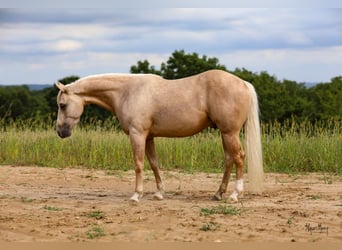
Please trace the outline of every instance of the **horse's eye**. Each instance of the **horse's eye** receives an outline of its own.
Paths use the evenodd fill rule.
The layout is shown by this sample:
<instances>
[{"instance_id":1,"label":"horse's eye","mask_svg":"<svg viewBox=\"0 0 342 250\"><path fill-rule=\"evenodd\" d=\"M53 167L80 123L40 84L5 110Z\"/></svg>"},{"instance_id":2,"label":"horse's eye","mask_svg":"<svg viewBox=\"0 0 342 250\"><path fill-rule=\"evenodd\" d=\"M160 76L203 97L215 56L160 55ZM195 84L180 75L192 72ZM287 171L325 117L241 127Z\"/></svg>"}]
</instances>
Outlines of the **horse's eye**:
<instances>
[{"instance_id":1,"label":"horse's eye","mask_svg":"<svg viewBox=\"0 0 342 250\"><path fill-rule=\"evenodd\" d=\"M63 103L60 103L59 106L61 110L65 110L67 105Z\"/></svg>"}]
</instances>

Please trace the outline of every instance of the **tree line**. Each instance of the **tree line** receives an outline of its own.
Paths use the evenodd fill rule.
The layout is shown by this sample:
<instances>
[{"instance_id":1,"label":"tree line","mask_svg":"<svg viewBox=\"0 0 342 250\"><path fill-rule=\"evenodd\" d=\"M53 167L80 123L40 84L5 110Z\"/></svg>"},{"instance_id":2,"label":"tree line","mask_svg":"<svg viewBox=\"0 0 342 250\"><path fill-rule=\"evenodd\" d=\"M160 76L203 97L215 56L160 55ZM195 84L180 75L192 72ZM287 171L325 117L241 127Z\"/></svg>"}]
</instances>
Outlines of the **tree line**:
<instances>
[{"instance_id":1,"label":"tree line","mask_svg":"<svg viewBox=\"0 0 342 250\"><path fill-rule=\"evenodd\" d=\"M219 69L227 71L253 84L257 92L260 106L261 118L262 122L272 122L277 121L281 123L289 119L294 119L299 122L304 120L314 122L332 119L342 120L342 76L337 76L333 78L328 82L320 83L312 87L308 88L302 83L285 79L281 80L265 71L259 72L253 72L243 68L237 68L233 70L227 69L224 65L220 64L218 59L214 57L201 56L196 53L187 53L183 50L177 50L171 54L167 61L162 63L159 68L153 65L147 60L139 61L129 69L131 73L151 73L160 75L167 79L176 79L189 76L212 69ZM30 90L28 86L2 86L0 89L0 120L7 122L11 121L31 119L37 119L49 121L54 121L57 113L56 98L58 91L55 86L41 90ZM86 109L82 117L83 123L89 123L106 120L113 115L105 110L90 104ZM68 76L58 80L66 85L80 78L77 76Z\"/></svg>"}]
</instances>

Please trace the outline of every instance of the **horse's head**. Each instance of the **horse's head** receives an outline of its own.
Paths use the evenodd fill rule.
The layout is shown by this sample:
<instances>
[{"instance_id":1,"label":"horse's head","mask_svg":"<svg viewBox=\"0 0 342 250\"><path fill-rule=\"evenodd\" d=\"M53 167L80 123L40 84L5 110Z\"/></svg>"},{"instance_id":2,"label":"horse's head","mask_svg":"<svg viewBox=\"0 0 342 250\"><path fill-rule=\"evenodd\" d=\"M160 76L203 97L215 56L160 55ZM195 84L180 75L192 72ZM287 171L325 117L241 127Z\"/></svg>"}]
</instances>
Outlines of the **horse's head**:
<instances>
[{"instance_id":1,"label":"horse's head","mask_svg":"<svg viewBox=\"0 0 342 250\"><path fill-rule=\"evenodd\" d=\"M73 128L79 121L84 109L84 102L82 98L69 90L68 86L63 85L63 84L58 82L56 85L59 90L60 90L57 97L58 110L57 125L57 133L61 138L65 138L71 136L71 132Z\"/></svg>"}]
</instances>

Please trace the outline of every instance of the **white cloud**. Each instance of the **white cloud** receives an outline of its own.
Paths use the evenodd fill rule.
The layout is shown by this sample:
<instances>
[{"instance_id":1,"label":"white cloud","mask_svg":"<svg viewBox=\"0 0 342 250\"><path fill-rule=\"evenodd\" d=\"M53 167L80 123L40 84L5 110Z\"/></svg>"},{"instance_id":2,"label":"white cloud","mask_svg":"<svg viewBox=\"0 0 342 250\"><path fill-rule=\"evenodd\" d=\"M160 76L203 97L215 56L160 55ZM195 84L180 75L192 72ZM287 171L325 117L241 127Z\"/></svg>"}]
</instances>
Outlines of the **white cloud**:
<instances>
[{"instance_id":1,"label":"white cloud","mask_svg":"<svg viewBox=\"0 0 342 250\"><path fill-rule=\"evenodd\" d=\"M286 79L304 82L320 82L329 81L331 78L342 74L341 66L342 64L342 46L335 46L337 47L325 48L316 48L304 50L302 49L272 49L245 51L236 51L231 53L219 54L220 62L226 65L228 69L243 68L253 71L259 72L264 70L271 74L275 74L280 79Z\"/></svg>"},{"instance_id":2,"label":"white cloud","mask_svg":"<svg viewBox=\"0 0 342 250\"><path fill-rule=\"evenodd\" d=\"M342 66L341 57L342 36L341 21L342 10L320 9L246 9L202 8L176 9L135 8L131 9L40 9L0 10L0 83L48 82L55 77L61 77L71 74L83 75L111 72L128 72L130 67L139 60L147 59L158 67L162 61L166 61L172 52L177 49L218 57L221 63L226 64L228 68L243 67L256 71L265 70L282 78L287 78L300 81L315 81L328 80L332 76L340 74L341 70L337 66ZM23 74L15 74L19 67Z\"/></svg>"},{"instance_id":3,"label":"white cloud","mask_svg":"<svg viewBox=\"0 0 342 250\"><path fill-rule=\"evenodd\" d=\"M2 3L5 8L12 7L26 7L39 6L39 8L78 8L81 6L84 8L97 8L101 7L120 8L161 8L159 7L167 8L184 7L189 8L193 7L206 8L212 7L227 8L243 8L252 7L256 8L261 7L280 8L289 7L294 8L301 7L299 8L308 7L341 7L341 3L340 0L327 0L323 1L319 0L300 0L302 1L294 0L281 1L267 0L242 0L238 1L234 0L217 0L213 1L203 0L166 0L162 1L158 0L128 0L124 1L112 0L99 0L95 1L89 0L76 0L72 1L68 0L51 1L41 0L30 0L29 2L20 0L6 0Z\"/></svg>"},{"instance_id":4,"label":"white cloud","mask_svg":"<svg viewBox=\"0 0 342 250\"><path fill-rule=\"evenodd\" d=\"M65 52L77 50L81 49L83 46L81 42L73 40L60 40L58 41L57 41L53 49L52 47L52 50L54 50L54 49L60 52Z\"/></svg>"}]
</instances>

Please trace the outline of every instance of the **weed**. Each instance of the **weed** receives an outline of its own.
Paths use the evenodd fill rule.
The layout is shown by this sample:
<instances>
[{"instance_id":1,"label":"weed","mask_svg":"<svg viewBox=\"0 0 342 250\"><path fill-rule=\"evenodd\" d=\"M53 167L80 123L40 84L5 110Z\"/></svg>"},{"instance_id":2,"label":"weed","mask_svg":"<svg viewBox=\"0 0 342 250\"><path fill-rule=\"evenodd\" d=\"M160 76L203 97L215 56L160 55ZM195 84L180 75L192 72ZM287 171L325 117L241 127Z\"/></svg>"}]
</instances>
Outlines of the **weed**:
<instances>
[{"instance_id":1,"label":"weed","mask_svg":"<svg viewBox=\"0 0 342 250\"><path fill-rule=\"evenodd\" d=\"M319 195L308 195L307 197L312 200L316 200L321 199L321 196Z\"/></svg>"},{"instance_id":2,"label":"weed","mask_svg":"<svg viewBox=\"0 0 342 250\"><path fill-rule=\"evenodd\" d=\"M106 235L103 228L97 226L93 226L91 229L86 232L86 236L87 235L89 239L93 239L105 236Z\"/></svg>"},{"instance_id":3,"label":"weed","mask_svg":"<svg viewBox=\"0 0 342 250\"><path fill-rule=\"evenodd\" d=\"M220 224L214 222L211 222L203 224L201 228L200 229L200 230L205 231L215 231L220 228Z\"/></svg>"},{"instance_id":4,"label":"weed","mask_svg":"<svg viewBox=\"0 0 342 250\"><path fill-rule=\"evenodd\" d=\"M242 211L239 209L235 207L227 205L221 205L221 204L215 207L209 208L201 208L201 210L200 214L206 216L215 214L232 215L240 215Z\"/></svg>"},{"instance_id":5,"label":"weed","mask_svg":"<svg viewBox=\"0 0 342 250\"><path fill-rule=\"evenodd\" d=\"M317 237L311 237L309 240L309 242L316 242L320 239Z\"/></svg>"},{"instance_id":6,"label":"weed","mask_svg":"<svg viewBox=\"0 0 342 250\"><path fill-rule=\"evenodd\" d=\"M106 218L105 217L105 216L104 212L100 211L92 211L86 214L86 216L90 218L94 218L98 220Z\"/></svg>"},{"instance_id":7,"label":"weed","mask_svg":"<svg viewBox=\"0 0 342 250\"><path fill-rule=\"evenodd\" d=\"M18 197L7 194L2 194L4 195L0 195L0 199L15 199Z\"/></svg>"},{"instance_id":8,"label":"weed","mask_svg":"<svg viewBox=\"0 0 342 250\"><path fill-rule=\"evenodd\" d=\"M323 177L319 178L319 179L324 181L324 184L333 184L333 178L330 176L326 176L325 172L324 174L323 172Z\"/></svg>"},{"instance_id":9,"label":"weed","mask_svg":"<svg viewBox=\"0 0 342 250\"><path fill-rule=\"evenodd\" d=\"M123 177L123 173L122 171L118 171L114 169L109 169L105 171L105 175L110 176L116 176L121 178Z\"/></svg>"},{"instance_id":10,"label":"weed","mask_svg":"<svg viewBox=\"0 0 342 250\"><path fill-rule=\"evenodd\" d=\"M339 199L342 201L342 195L340 195ZM342 206L342 203L338 204L336 205L338 206Z\"/></svg>"},{"instance_id":11,"label":"weed","mask_svg":"<svg viewBox=\"0 0 342 250\"><path fill-rule=\"evenodd\" d=\"M293 223L294 216L290 216L292 217L288 218L287 223L288 226L290 227Z\"/></svg>"},{"instance_id":12,"label":"weed","mask_svg":"<svg viewBox=\"0 0 342 250\"><path fill-rule=\"evenodd\" d=\"M52 206L50 206L46 205L42 208L49 211L60 211L64 209L60 208Z\"/></svg>"},{"instance_id":13,"label":"weed","mask_svg":"<svg viewBox=\"0 0 342 250\"><path fill-rule=\"evenodd\" d=\"M26 203L30 203L34 201L36 199L25 198L27 197L21 197L21 202Z\"/></svg>"}]
</instances>

